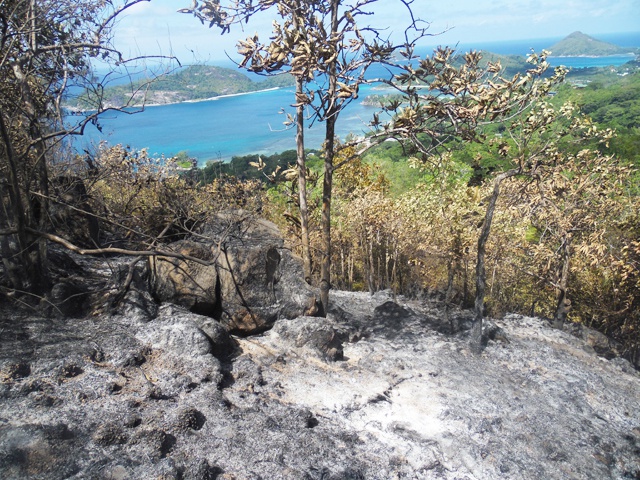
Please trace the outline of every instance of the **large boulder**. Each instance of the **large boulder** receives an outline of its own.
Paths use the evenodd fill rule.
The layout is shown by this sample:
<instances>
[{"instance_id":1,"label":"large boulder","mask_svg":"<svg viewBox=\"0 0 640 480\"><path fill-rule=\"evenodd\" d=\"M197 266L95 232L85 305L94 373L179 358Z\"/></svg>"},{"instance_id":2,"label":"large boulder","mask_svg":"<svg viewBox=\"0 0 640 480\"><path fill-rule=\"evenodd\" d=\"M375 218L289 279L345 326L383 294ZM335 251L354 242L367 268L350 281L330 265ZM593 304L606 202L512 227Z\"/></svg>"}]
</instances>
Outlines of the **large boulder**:
<instances>
[{"instance_id":1,"label":"large boulder","mask_svg":"<svg viewBox=\"0 0 640 480\"><path fill-rule=\"evenodd\" d=\"M177 254L198 260L187 260L179 258L165 257L150 257L151 286L154 295L158 300L174 303L186 307L192 312L208 316L219 317L220 306L218 301L219 296L216 290L218 286L218 268L215 261L215 254L211 245L188 240L181 240L170 245L168 249Z\"/></svg>"},{"instance_id":2,"label":"large boulder","mask_svg":"<svg viewBox=\"0 0 640 480\"><path fill-rule=\"evenodd\" d=\"M315 304L315 293L303 280L301 261L285 248L282 235L274 224L241 211L234 211L218 214L191 239L178 241L168 246L171 251L181 254L185 258L175 258L163 256L150 259L151 287L154 295L159 301L179 304L198 314L210 316L218 320L232 333L243 335L257 333L269 329L278 318L294 318L303 314L307 306Z\"/></svg>"}]
</instances>

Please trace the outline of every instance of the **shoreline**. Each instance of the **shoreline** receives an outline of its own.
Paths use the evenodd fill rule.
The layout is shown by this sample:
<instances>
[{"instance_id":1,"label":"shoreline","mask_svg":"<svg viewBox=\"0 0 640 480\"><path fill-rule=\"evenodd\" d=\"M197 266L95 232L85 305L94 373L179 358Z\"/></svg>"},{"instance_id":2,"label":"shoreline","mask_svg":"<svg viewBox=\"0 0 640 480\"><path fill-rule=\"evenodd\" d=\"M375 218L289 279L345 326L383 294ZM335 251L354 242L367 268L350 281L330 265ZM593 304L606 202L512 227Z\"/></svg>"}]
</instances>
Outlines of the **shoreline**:
<instances>
[{"instance_id":1,"label":"shoreline","mask_svg":"<svg viewBox=\"0 0 640 480\"><path fill-rule=\"evenodd\" d=\"M579 55L549 55L548 58L606 58L617 57L636 56L635 53L630 52L628 53L623 53L607 55L585 55L587 54Z\"/></svg>"},{"instance_id":2,"label":"shoreline","mask_svg":"<svg viewBox=\"0 0 640 480\"><path fill-rule=\"evenodd\" d=\"M135 104L118 107L106 104L104 108L116 108L123 109L134 108L143 109L150 107L160 107L172 105L188 104L215 101L221 99L261 93L278 90L284 88L290 88L288 87L273 87L269 88L246 92L242 92L231 94L225 94L207 98L186 100L173 102L160 103ZM63 109L74 114L88 114L95 113L97 110L89 109L83 109L79 107L69 106L63 106Z\"/></svg>"},{"instance_id":3,"label":"shoreline","mask_svg":"<svg viewBox=\"0 0 640 480\"><path fill-rule=\"evenodd\" d=\"M194 99L175 102L160 103L131 105L132 108L151 107L158 107L172 105L186 104L206 102L211 101L215 101L220 99L229 98L260 93L278 90L284 88L289 88L287 87L272 87L270 88L264 89L247 92L243 92L231 94L225 94L207 98L201 99Z\"/></svg>"}]
</instances>

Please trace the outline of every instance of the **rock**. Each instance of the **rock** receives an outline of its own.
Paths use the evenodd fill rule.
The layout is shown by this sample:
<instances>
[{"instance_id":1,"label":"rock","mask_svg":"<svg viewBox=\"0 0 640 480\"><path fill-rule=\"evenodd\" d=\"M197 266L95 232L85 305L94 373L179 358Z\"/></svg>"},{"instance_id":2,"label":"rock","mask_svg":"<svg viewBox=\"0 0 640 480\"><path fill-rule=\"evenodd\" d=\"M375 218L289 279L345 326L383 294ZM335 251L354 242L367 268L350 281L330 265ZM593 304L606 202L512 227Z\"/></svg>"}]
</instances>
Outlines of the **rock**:
<instances>
[{"instance_id":1,"label":"rock","mask_svg":"<svg viewBox=\"0 0 640 480\"><path fill-rule=\"evenodd\" d=\"M325 319L313 317L300 317L293 320L281 320L274 327L271 334L276 335L289 342L296 348L304 348L321 358L330 361L342 360L344 356L343 349L343 337L333 325Z\"/></svg>"},{"instance_id":2,"label":"rock","mask_svg":"<svg viewBox=\"0 0 640 480\"><path fill-rule=\"evenodd\" d=\"M195 357L206 355L211 353L211 344L208 338L195 322L188 317L183 315L174 315L174 310L169 308L161 309L159 316L153 321L143 326L136 336L138 340L148 345L153 349L160 349L173 355L189 355Z\"/></svg>"},{"instance_id":3,"label":"rock","mask_svg":"<svg viewBox=\"0 0 640 480\"><path fill-rule=\"evenodd\" d=\"M90 293L86 281L80 277L84 273L81 266L67 253L57 248L50 248L49 254L50 268L54 275L58 280L52 287L48 294L41 303L41 311L47 315L55 315L59 316L79 318L86 314L89 307Z\"/></svg>"},{"instance_id":4,"label":"rock","mask_svg":"<svg viewBox=\"0 0 640 480\"><path fill-rule=\"evenodd\" d=\"M148 291L135 289L129 289L121 300L117 304L114 313L118 314L129 319L132 323L139 324L145 323L155 318L158 314L158 306Z\"/></svg>"},{"instance_id":5,"label":"rock","mask_svg":"<svg viewBox=\"0 0 640 480\"><path fill-rule=\"evenodd\" d=\"M232 383L235 390L254 392L266 384L263 374L263 370L262 366L257 364L250 357L242 355L233 362L231 374L231 381L226 383L228 387Z\"/></svg>"},{"instance_id":6,"label":"rock","mask_svg":"<svg viewBox=\"0 0 640 480\"><path fill-rule=\"evenodd\" d=\"M51 314L58 315L64 317L70 317L79 318L86 314L88 306L87 301L89 293L87 289L73 282L66 281L62 281L53 285L49 295L43 305L46 310Z\"/></svg>"},{"instance_id":7,"label":"rock","mask_svg":"<svg viewBox=\"0 0 640 480\"><path fill-rule=\"evenodd\" d=\"M221 366L219 361L213 356L211 341L190 317L191 314L178 311L177 316L174 309L168 306L161 309L157 318L141 327L136 336L137 340L150 348L150 352L145 363L145 373L148 378L153 378L153 387L148 394L153 398L170 398L179 395L180 393L204 382L212 382L217 385L222 379Z\"/></svg>"},{"instance_id":8,"label":"rock","mask_svg":"<svg viewBox=\"0 0 640 480\"><path fill-rule=\"evenodd\" d=\"M129 480L130 478L127 468L121 465L115 465L104 470L103 473L105 476L104 478L107 480Z\"/></svg>"},{"instance_id":9,"label":"rock","mask_svg":"<svg viewBox=\"0 0 640 480\"><path fill-rule=\"evenodd\" d=\"M370 327L374 334L384 336L387 338L393 338L400 334L406 321L408 321L412 315L412 312L392 301L388 300L375 308Z\"/></svg>"},{"instance_id":10,"label":"rock","mask_svg":"<svg viewBox=\"0 0 640 480\"><path fill-rule=\"evenodd\" d=\"M393 328L397 328L403 319L405 319L411 315L410 311L394 302L389 300L376 307L374 310L375 317L383 321Z\"/></svg>"},{"instance_id":11,"label":"rock","mask_svg":"<svg viewBox=\"0 0 640 480\"><path fill-rule=\"evenodd\" d=\"M112 267L112 272L109 282L109 293L102 301L105 305L107 311L125 316L135 323L145 323L158 315L158 306L149 291L149 269L147 263L135 259L133 262L117 263ZM126 287L125 291L121 290Z\"/></svg>"},{"instance_id":12,"label":"rock","mask_svg":"<svg viewBox=\"0 0 640 480\"><path fill-rule=\"evenodd\" d=\"M48 255L49 267L55 275L60 278L68 278L69 276L83 273L83 268L71 256L68 251L55 245L50 245L48 249Z\"/></svg>"},{"instance_id":13,"label":"rock","mask_svg":"<svg viewBox=\"0 0 640 480\"><path fill-rule=\"evenodd\" d=\"M483 323L482 341L485 346L489 340L494 341L499 341L505 343L510 343L508 336L504 329L489 320L485 320Z\"/></svg>"},{"instance_id":14,"label":"rock","mask_svg":"<svg viewBox=\"0 0 640 480\"><path fill-rule=\"evenodd\" d=\"M573 335L585 341L586 344L594 349L597 354L611 360L619 356L619 344L605 335L593 329L580 324L572 323L574 324L565 324L564 329Z\"/></svg>"},{"instance_id":15,"label":"rock","mask_svg":"<svg viewBox=\"0 0 640 480\"><path fill-rule=\"evenodd\" d=\"M233 352L237 345L225 328L217 321L208 317L192 314L191 317L194 322L203 332L208 338L211 344L211 353L218 358L224 358Z\"/></svg>"},{"instance_id":16,"label":"rock","mask_svg":"<svg viewBox=\"0 0 640 480\"><path fill-rule=\"evenodd\" d=\"M301 261L284 248L284 241L276 226L270 222L250 216L244 212L229 212L219 215L203 229L196 239L179 241L168 246L170 250L199 259L209 264L204 265L191 260L182 260L166 257L150 258L151 283L154 296L160 301L175 303L183 306L194 312L214 318L224 325L229 332L241 335L255 334L269 329L278 318L294 318L301 315L315 299L315 293L303 280Z\"/></svg>"},{"instance_id":17,"label":"rock","mask_svg":"<svg viewBox=\"0 0 640 480\"><path fill-rule=\"evenodd\" d=\"M211 265L203 265L194 261L184 260L167 257L149 257L152 290L154 295L159 301L173 303L183 306L195 313L216 317L220 317L219 288L217 268L215 261L216 254L207 246L197 242L186 240L181 240L170 245L168 249L178 254L189 256L207 262L211 262Z\"/></svg>"},{"instance_id":18,"label":"rock","mask_svg":"<svg viewBox=\"0 0 640 480\"><path fill-rule=\"evenodd\" d=\"M620 368L624 372L629 374L633 374L637 375L638 373L634 366L630 361L625 358L621 357L616 357L612 359L611 358L610 362Z\"/></svg>"},{"instance_id":19,"label":"rock","mask_svg":"<svg viewBox=\"0 0 640 480\"><path fill-rule=\"evenodd\" d=\"M219 358L223 358L231 354L236 347L236 343L231 337L223 325L209 317L192 313L180 307L168 304L162 306L159 311L159 321L167 323L185 323L189 325L189 328L196 327L205 335L209 343L209 351L205 353L210 353Z\"/></svg>"}]
</instances>

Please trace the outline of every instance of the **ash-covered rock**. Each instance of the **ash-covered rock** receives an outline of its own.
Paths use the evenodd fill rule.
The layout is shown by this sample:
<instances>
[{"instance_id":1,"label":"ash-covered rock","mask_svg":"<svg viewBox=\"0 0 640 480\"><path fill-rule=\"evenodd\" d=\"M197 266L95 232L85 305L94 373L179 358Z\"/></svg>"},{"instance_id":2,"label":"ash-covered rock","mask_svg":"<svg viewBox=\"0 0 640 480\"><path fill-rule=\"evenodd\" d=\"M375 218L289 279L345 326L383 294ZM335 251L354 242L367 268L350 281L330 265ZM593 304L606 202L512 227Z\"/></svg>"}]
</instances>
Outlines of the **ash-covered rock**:
<instances>
[{"instance_id":1,"label":"ash-covered rock","mask_svg":"<svg viewBox=\"0 0 640 480\"><path fill-rule=\"evenodd\" d=\"M217 214L193 239L181 240L170 245L166 248L188 257L181 259L162 256L150 258L151 285L154 296L161 301L179 304L194 312L215 318L234 334L245 335L259 333L271 328L278 318L293 318L303 315L308 306L315 300L316 294L303 280L301 261L284 248L284 240L275 224L241 211L233 211Z\"/></svg>"},{"instance_id":2,"label":"ash-covered rock","mask_svg":"<svg viewBox=\"0 0 640 480\"><path fill-rule=\"evenodd\" d=\"M121 314L76 318L46 318L19 316L4 309L0 318L0 478L11 480L84 478L171 479L460 479L535 478L626 479L640 476L640 376L622 360L601 358L584 339L550 327L544 320L513 315L487 323L485 351L477 357L468 350L464 331L449 335L447 317L432 304L407 302L388 293L373 295L332 291L332 306L327 320L308 317L277 321L273 329L258 336L233 339L212 319L173 305L162 305L155 316L142 321ZM464 319L464 312L450 312Z\"/></svg>"},{"instance_id":3,"label":"ash-covered rock","mask_svg":"<svg viewBox=\"0 0 640 480\"><path fill-rule=\"evenodd\" d=\"M343 360L343 341L346 337L339 332L338 328L323 318L307 317L300 317L292 320L280 320L274 327L270 333L271 337L278 336L294 347L299 349L303 348L312 355L331 361Z\"/></svg>"}]
</instances>

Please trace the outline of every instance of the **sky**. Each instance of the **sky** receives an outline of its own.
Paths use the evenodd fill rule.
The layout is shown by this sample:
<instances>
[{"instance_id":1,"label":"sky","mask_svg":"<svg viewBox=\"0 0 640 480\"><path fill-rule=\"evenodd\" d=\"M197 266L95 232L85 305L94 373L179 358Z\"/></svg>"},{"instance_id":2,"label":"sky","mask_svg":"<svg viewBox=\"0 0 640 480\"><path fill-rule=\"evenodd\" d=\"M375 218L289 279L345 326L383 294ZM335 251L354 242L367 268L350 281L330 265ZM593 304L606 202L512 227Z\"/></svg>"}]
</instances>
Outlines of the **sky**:
<instances>
[{"instance_id":1,"label":"sky","mask_svg":"<svg viewBox=\"0 0 640 480\"><path fill-rule=\"evenodd\" d=\"M560 38L578 30L597 38L599 34L634 32L640 30L640 0L414 0L413 9L415 16L430 23L429 33L444 33L424 40L424 46L484 43L498 41ZM237 59L235 46L238 40L258 32L266 41L271 31L271 24L275 16L263 15L244 27L244 31L238 28L223 36L216 30L202 24L193 16L177 13L178 9L190 6L192 0L153 0L133 6L118 23L115 32L114 44L124 53L131 55L175 55L184 64L225 61L228 55ZM374 15L369 17L371 26L383 27L391 39L397 42L404 31L407 21L406 9L396 0L381 0L376 3Z\"/></svg>"}]
</instances>

